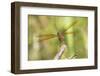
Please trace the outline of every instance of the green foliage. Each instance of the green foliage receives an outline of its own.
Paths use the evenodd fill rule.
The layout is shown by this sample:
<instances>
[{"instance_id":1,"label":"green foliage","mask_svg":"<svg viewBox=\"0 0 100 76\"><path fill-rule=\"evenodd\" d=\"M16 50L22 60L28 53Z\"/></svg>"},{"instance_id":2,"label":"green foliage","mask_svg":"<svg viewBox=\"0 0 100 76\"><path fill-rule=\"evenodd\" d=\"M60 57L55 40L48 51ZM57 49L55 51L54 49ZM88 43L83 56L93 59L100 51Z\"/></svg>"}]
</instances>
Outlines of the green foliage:
<instances>
[{"instance_id":1,"label":"green foliage","mask_svg":"<svg viewBox=\"0 0 100 76\"><path fill-rule=\"evenodd\" d=\"M60 48L60 43L57 36L57 32L63 32L61 31L70 32L74 32L71 34L65 34L64 37L64 41L67 47L64 52L62 56L61 55L61 59L67 59L65 58L70 59L74 58L78 59L81 58L85 58L89 57L87 55L88 50L87 49L87 43L88 45L87 41L88 37L87 39L88 33L87 34L88 30L87 32L88 22L88 18L86 17L77 17L71 16L73 17L65 16L43 16L29 15L28 18L28 60L49 60L54 59L55 55L56 55ZM39 41L40 38L39 35L47 35L52 34L56 35L56 37L50 38L48 37L50 36L45 36L46 39L42 40L44 41ZM76 22L74 25L73 22ZM69 29L67 28L70 27Z\"/></svg>"}]
</instances>

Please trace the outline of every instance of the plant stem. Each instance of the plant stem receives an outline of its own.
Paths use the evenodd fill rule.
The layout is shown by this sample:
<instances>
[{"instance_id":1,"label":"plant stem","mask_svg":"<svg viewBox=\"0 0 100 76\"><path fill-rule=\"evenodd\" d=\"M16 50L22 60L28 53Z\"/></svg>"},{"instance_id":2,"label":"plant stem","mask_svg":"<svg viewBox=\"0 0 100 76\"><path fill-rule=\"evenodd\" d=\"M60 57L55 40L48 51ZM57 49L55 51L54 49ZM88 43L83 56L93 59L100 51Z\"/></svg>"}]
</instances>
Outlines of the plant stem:
<instances>
[{"instance_id":1,"label":"plant stem","mask_svg":"<svg viewBox=\"0 0 100 76\"><path fill-rule=\"evenodd\" d=\"M59 50L58 52L54 58L56 60L60 59L62 55L63 54L66 47L65 43L64 45L63 43L60 48L60 52Z\"/></svg>"}]
</instances>

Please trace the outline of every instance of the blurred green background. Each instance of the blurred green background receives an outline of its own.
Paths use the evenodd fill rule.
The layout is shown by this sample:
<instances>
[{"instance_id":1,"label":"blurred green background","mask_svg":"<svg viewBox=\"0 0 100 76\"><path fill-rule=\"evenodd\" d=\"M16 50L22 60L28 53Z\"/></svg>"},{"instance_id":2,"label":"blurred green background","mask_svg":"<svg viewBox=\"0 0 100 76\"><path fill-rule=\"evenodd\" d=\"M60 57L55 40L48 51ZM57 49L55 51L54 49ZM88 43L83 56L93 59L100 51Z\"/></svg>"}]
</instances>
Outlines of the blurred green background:
<instances>
[{"instance_id":1,"label":"blurred green background","mask_svg":"<svg viewBox=\"0 0 100 76\"><path fill-rule=\"evenodd\" d=\"M44 16L40 15L42 16L36 15L28 15L28 60L50 60L54 59L55 55L56 55L60 48L60 44L58 38L59 37L48 38L52 36L49 35L52 34L57 35L57 31L58 32L65 30L67 31L65 32L73 32L73 34L65 34L64 37L64 41L67 47L64 52L62 56L61 55L61 59L72 59L87 58L88 56L88 49L87 51L88 45L87 41L88 33L88 19L87 17L83 17L67 16ZM44 35L44 37L42 37L43 41L38 41L42 38L38 36L40 35ZM72 23L74 22L77 21L76 24L75 24ZM72 24L74 25L72 26L71 26ZM67 28L70 27L69 29ZM48 36L45 36L46 35Z\"/></svg>"}]
</instances>

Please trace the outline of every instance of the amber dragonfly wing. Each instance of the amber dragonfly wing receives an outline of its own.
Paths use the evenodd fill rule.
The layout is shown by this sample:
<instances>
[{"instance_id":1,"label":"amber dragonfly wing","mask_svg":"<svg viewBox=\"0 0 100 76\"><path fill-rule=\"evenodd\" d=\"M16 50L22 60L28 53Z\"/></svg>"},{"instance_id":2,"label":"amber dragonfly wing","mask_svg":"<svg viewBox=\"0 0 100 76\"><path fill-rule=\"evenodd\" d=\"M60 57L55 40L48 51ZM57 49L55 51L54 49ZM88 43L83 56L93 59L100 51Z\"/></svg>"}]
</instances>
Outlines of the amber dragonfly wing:
<instances>
[{"instance_id":1,"label":"amber dragonfly wing","mask_svg":"<svg viewBox=\"0 0 100 76\"><path fill-rule=\"evenodd\" d=\"M64 36L66 34L73 34L75 32L64 32Z\"/></svg>"},{"instance_id":2,"label":"amber dragonfly wing","mask_svg":"<svg viewBox=\"0 0 100 76\"><path fill-rule=\"evenodd\" d=\"M44 34L42 35L38 35L39 39L39 41L43 41L46 40L57 37L57 35L53 34Z\"/></svg>"},{"instance_id":3,"label":"amber dragonfly wing","mask_svg":"<svg viewBox=\"0 0 100 76\"><path fill-rule=\"evenodd\" d=\"M67 31L73 26L77 24L79 22L76 20L72 22L68 28L63 31L63 33L67 33L65 32Z\"/></svg>"}]
</instances>

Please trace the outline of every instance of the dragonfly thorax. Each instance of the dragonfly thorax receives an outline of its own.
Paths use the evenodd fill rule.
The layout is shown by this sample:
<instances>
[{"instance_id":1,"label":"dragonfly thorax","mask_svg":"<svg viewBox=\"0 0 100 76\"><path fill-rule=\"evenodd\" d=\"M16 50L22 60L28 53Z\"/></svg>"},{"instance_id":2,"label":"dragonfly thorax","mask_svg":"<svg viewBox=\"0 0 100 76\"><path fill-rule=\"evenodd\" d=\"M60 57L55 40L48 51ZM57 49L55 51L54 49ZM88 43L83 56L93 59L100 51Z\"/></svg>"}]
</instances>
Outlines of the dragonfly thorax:
<instances>
[{"instance_id":1,"label":"dragonfly thorax","mask_svg":"<svg viewBox=\"0 0 100 76\"><path fill-rule=\"evenodd\" d=\"M64 34L62 32L58 32L57 35L60 42L63 42L64 40Z\"/></svg>"}]
</instances>

